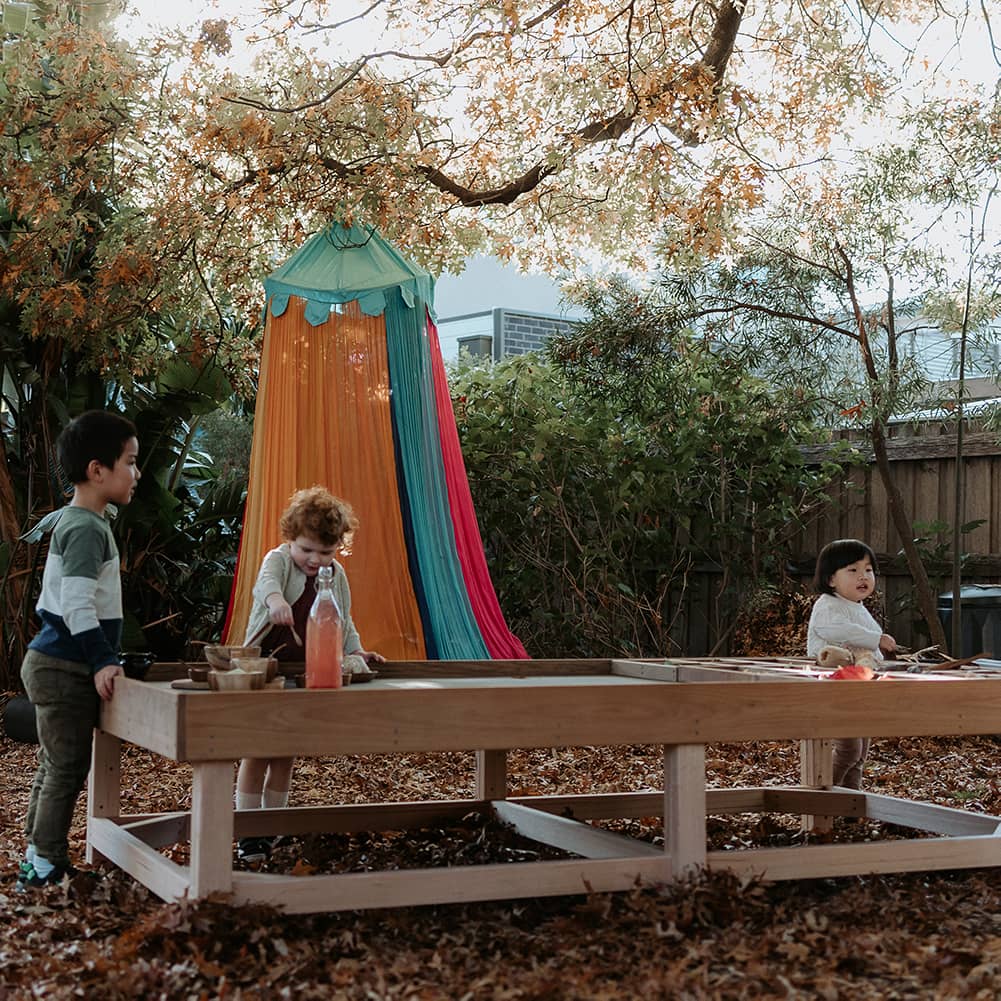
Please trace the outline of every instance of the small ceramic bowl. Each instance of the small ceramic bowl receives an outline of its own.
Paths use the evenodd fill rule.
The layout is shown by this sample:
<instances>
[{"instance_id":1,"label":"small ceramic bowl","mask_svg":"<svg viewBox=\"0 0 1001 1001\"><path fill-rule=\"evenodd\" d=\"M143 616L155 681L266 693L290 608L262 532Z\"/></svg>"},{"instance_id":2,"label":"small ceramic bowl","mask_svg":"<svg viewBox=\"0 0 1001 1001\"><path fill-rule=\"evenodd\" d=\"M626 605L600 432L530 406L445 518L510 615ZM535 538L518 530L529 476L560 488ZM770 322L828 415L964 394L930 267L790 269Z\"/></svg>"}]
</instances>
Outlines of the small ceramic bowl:
<instances>
[{"instance_id":1,"label":"small ceramic bowl","mask_svg":"<svg viewBox=\"0 0 1001 1001\"><path fill-rule=\"evenodd\" d=\"M188 676L191 681L198 683L206 683L208 680L208 675L211 669L206 665L188 666Z\"/></svg>"},{"instance_id":2,"label":"small ceramic bowl","mask_svg":"<svg viewBox=\"0 0 1001 1001\"><path fill-rule=\"evenodd\" d=\"M278 661L276 657L237 656L233 655L230 662L234 669L242 670L246 672L262 671L265 675L265 681L269 682L277 676Z\"/></svg>"},{"instance_id":3,"label":"small ceramic bowl","mask_svg":"<svg viewBox=\"0 0 1001 1001\"><path fill-rule=\"evenodd\" d=\"M241 691L260 690L265 686L265 677L263 671L254 671L250 672L233 670L223 671L213 670L208 673L209 687L215 691Z\"/></svg>"},{"instance_id":4,"label":"small ceramic bowl","mask_svg":"<svg viewBox=\"0 0 1001 1001\"><path fill-rule=\"evenodd\" d=\"M227 671L232 668L231 657L259 657L261 652L260 646L214 645L205 645L204 650L205 658L209 665L217 670Z\"/></svg>"}]
</instances>

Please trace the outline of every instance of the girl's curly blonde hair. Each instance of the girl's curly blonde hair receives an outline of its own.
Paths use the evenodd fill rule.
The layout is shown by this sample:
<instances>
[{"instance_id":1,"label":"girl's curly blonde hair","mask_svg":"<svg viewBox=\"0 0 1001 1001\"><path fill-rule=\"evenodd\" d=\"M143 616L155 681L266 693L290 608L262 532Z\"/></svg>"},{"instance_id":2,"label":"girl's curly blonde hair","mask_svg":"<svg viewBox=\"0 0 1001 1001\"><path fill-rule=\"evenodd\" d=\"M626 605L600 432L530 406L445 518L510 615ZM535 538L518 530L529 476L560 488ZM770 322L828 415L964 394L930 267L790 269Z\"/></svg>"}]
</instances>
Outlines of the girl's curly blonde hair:
<instances>
[{"instance_id":1,"label":"girl's curly blonde hair","mask_svg":"<svg viewBox=\"0 0 1001 1001\"><path fill-rule=\"evenodd\" d=\"M350 505L319 485L295 492L280 520L280 529L285 540L292 541L302 535L310 536L324 545L338 545L345 549L358 525L357 519Z\"/></svg>"}]
</instances>

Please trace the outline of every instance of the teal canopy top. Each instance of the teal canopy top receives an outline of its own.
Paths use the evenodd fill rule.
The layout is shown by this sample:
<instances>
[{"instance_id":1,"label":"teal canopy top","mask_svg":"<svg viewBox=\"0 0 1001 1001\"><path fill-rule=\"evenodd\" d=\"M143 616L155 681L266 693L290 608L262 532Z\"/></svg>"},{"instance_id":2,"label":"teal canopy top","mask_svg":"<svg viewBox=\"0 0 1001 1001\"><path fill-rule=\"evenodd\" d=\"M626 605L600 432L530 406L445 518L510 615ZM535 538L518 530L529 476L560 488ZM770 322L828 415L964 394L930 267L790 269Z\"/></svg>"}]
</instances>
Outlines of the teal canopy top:
<instances>
[{"instance_id":1,"label":"teal canopy top","mask_svg":"<svg viewBox=\"0 0 1001 1001\"><path fill-rule=\"evenodd\" d=\"M273 316L281 316L287 308L290 296L294 295L306 300L305 317L312 326L319 326L328 319L332 305L357 300L363 313L372 316L382 315L394 290L398 290L400 298L407 308L426 307L433 317L433 280L430 274L406 259L389 243L368 227L358 225L347 227L335 222L311 238L287 261L265 279L264 286Z\"/></svg>"}]
</instances>

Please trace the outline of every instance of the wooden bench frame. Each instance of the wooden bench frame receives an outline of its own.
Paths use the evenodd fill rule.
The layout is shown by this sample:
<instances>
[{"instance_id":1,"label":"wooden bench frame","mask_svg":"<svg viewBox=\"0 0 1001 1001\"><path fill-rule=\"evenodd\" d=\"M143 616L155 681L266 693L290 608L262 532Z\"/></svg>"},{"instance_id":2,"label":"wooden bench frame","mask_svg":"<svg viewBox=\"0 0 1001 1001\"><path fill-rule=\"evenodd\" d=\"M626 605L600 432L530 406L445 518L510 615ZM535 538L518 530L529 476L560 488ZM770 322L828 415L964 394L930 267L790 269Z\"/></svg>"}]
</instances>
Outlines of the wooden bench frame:
<instances>
[{"instance_id":1,"label":"wooden bench frame","mask_svg":"<svg viewBox=\"0 0 1001 1001\"><path fill-rule=\"evenodd\" d=\"M235 903L256 902L307 912L610 891L668 883L704 867L772 880L1001 865L1000 817L830 786L830 741L835 737L988 734L1001 730L1001 680L902 676L886 682L821 682L803 661L699 660L655 661L414 662L387 664L376 682L335 691L187 692L161 682L120 681L95 733L88 811L88 858L107 858L167 901L224 893ZM302 876L233 871L233 840L248 835L417 829L459 818L474 809L493 815L526 837L576 855L569 859L428 869ZM472 799L243 811L233 810L233 762L243 756L309 756L451 750L476 750L475 794ZM663 746L663 790L582 795L508 797L506 756L508 748L646 744ZM706 851L706 815L780 811L810 818L867 817L938 834L913 840ZM706 789L705 744L759 739L803 741L802 786ZM192 766L191 810L148 815L121 815L120 762L122 740ZM663 848L593 826L588 820L663 816ZM190 841L190 862L183 867L159 852L159 848ZM766 681L751 688L736 681Z\"/></svg>"}]
</instances>

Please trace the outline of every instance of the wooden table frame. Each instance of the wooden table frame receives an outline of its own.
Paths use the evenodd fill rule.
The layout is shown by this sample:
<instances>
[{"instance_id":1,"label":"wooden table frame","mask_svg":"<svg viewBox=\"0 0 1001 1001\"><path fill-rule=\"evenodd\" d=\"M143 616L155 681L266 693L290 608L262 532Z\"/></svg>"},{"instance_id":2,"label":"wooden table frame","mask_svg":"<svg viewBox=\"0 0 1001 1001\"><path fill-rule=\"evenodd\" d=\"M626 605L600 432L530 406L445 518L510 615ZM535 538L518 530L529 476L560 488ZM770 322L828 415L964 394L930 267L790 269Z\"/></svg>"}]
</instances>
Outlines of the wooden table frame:
<instances>
[{"instance_id":1,"label":"wooden table frame","mask_svg":"<svg viewBox=\"0 0 1001 1001\"><path fill-rule=\"evenodd\" d=\"M235 903L256 902L307 912L609 891L667 883L706 867L769 880L1001 865L1001 817L830 786L830 739L844 735L895 736L990 734L1001 731L1001 680L896 676L890 682L821 682L802 660L677 659L669 661L414 662L387 664L376 682L335 691L187 692L159 683L119 680L95 736L88 805L88 858L107 858L167 901L222 893ZM460 818L474 809L492 814L526 837L579 856L560 860L413 870L302 876L233 871L233 840L254 835L415 829ZM451 750L476 751L475 795L472 799L242 811L233 810L233 762L242 756L311 756ZM582 795L508 797L505 753L512 748L627 744L663 745L663 790ZM800 813L807 817L864 816L941 835L911 840L716 851L706 849L706 815L746 812ZM757 740L803 740L801 786L706 789L705 744ZM120 814L120 753L123 740L192 766L192 809L152 815ZM587 820L663 816L663 848L587 824ZM178 866L157 849L189 840L190 863Z\"/></svg>"}]
</instances>

